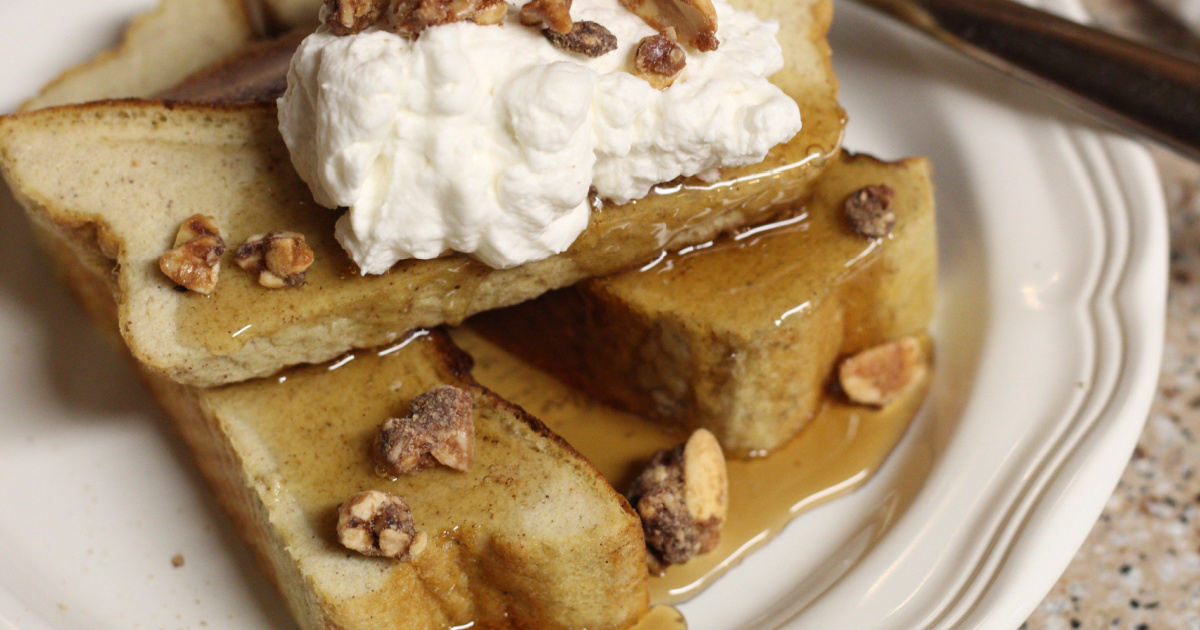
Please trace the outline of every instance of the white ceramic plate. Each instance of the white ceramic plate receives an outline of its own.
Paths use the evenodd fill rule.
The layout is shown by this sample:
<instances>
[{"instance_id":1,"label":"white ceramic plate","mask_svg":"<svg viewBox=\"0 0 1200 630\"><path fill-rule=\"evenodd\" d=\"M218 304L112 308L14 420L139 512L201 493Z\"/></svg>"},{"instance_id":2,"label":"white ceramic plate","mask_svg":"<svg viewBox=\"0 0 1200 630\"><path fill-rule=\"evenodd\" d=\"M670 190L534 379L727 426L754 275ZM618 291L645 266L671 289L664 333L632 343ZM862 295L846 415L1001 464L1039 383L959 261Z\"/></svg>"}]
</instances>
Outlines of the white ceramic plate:
<instances>
[{"instance_id":1,"label":"white ceramic plate","mask_svg":"<svg viewBox=\"0 0 1200 630\"><path fill-rule=\"evenodd\" d=\"M1154 166L1139 146L1104 133L1001 77L954 57L841 0L832 43L851 121L847 146L889 157L928 154L937 168L942 277L937 325L938 371L932 401L879 477L851 496L805 515L684 610L693 629L778 627L840 629L1017 628L1065 567L1109 496L1142 427L1160 365L1166 288L1166 217ZM5 192L0 198L0 566L0 629L286 628L292 625L188 462L188 457L121 358L102 341L41 266L16 205ZM56 71L112 43L123 20L149 7L151 0L41 0L9 7L0 57L7 60L0 105L7 112ZM1081 16L1075 0L1043 0L1052 9Z\"/></svg>"}]
</instances>

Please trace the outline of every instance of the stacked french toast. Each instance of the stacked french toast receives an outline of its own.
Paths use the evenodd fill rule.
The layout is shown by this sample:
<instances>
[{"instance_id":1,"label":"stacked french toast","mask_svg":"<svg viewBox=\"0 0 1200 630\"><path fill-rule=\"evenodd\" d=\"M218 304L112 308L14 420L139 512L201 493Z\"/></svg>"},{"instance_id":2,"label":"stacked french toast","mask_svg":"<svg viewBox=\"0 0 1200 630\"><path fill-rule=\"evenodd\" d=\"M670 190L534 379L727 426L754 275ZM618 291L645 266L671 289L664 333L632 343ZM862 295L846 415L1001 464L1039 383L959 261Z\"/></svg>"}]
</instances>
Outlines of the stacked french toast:
<instances>
[{"instance_id":1,"label":"stacked french toast","mask_svg":"<svg viewBox=\"0 0 1200 630\"><path fill-rule=\"evenodd\" d=\"M0 118L0 168L67 284L100 327L117 335L189 446L200 469L303 628L628 628L645 618L651 603L668 603L660 583L724 565L752 532L779 527L748 515L763 476L785 475L779 500L795 502L838 482L816 455L843 456L847 478L878 467L925 396L937 265L930 165L918 157L890 164L840 151L844 123L825 37L832 15L830 0L743 0L733 4L779 21L785 66L770 79L801 106L803 129L757 164L724 169L715 177L667 182L652 195L624 205L605 201L567 252L501 270L460 254L400 262L383 275L361 275L333 236L336 214L319 207L293 167L277 126L273 71L236 75L298 40L294 30L315 27L320 0L164 0L158 9L134 22L121 46L63 75L15 115ZM456 412L470 427L466 460L426 449L417 470L386 470L379 431L389 418L416 419L446 387L457 393ZM243 273L243 251L222 244L260 243L264 235L302 235L307 264L269 289L260 266ZM206 292L187 289L165 272L164 253L220 233ZM674 479L686 526L653 517L654 477ZM384 496L403 498L403 509L364 525L354 506L378 507ZM366 552L347 541L353 527L367 527ZM536 371L559 384L543 387L527 376ZM181 234L199 216L211 227Z\"/></svg>"}]
</instances>

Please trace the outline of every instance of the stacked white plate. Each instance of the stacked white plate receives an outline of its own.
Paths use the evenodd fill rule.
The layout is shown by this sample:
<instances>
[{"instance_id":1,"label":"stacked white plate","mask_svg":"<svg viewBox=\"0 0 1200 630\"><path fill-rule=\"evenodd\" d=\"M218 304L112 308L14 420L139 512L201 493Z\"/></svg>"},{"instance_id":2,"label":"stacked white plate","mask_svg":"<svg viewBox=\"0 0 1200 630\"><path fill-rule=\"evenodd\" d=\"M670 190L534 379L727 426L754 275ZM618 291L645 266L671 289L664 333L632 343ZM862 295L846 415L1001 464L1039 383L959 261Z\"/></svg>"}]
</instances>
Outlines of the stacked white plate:
<instances>
[{"instance_id":1,"label":"stacked white plate","mask_svg":"<svg viewBox=\"0 0 1200 630\"><path fill-rule=\"evenodd\" d=\"M1167 251L1165 211L1154 166L1140 145L1112 135L993 72L962 60L851 4L840 1L832 41L850 123L846 146L890 159L921 153L933 159L938 185L941 280L936 328L937 378L928 406L878 477L851 496L801 516L780 536L683 609L692 628L918 629L1018 627L1064 569L1110 495L1142 428L1157 377L1163 339ZM40 263L15 202L4 193L0 198L0 521L0 627L20 629L288 628L291 624L163 421L120 356L95 334ZM0 56L7 61L0 106L10 109L57 71L112 42L123 20L150 6L150 0L42 0L10 6ZM1082 18L1076 0L1041 0L1046 8Z\"/></svg>"}]
</instances>

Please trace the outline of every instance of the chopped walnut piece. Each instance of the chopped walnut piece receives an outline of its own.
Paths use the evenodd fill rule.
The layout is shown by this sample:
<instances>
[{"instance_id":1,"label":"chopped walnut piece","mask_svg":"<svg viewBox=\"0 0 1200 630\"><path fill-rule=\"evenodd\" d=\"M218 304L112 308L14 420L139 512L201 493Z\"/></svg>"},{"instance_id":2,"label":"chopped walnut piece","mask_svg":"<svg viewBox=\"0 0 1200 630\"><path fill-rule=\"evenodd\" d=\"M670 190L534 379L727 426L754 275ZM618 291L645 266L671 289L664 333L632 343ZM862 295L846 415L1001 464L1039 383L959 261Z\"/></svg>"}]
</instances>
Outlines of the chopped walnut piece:
<instances>
[{"instance_id":1,"label":"chopped walnut piece","mask_svg":"<svg viewBox=\"0 0 1200 630\"><path fill-rule=\"evenodd\" d=\"M220 259L226 248L224 241L221 237L214 218L206 215L196 214L185 220L181 225L176 236L173 248L164 253L159 260L160 270L179 286L191 291L207 295L214 290L219 277Z\"/></svg>"},{"instance_id":2,"label":"chopped walnut piece","mask_svg":"<svg viewBox=\"0 0 1200 630\"><path fill-rule=\"evenodd\" d=\"M710 0L620 0L621 4L641 18L650 26L660 32L673 27L678 32L680 41L701 51L710 51L718 49L719 43L716 37L718 19L715 9Z\"/></svg>"},{"instance_id":3,"label":"chopped walnut piece","mask_svg":"<svg viewBox=\"0 0 1200 630\"><path fill-rule=\"evenodd\" d=\"M419 554L427 544L427 536L422 532L417 532L410 508L402 498L385 492L372 490L356 494L338 506L337 532L339 541L343 546L368 556L380 556L406 561Z\"/></svg>"},{"instance_id":4,"label":"chopped walnut piece","mask_svg":"<svg viewBox=\"0 0 1200 630\"><path fill-rule=\"evenodd\" d=\"M658 451L625 495L641 517L647 546L652 559L667 565L684 563L696 555L712 550L719 541L721 527L726 517L728 486L725 462L721 447L711 432L699 428L684 444Z\"/></svg>"},{"instance_id":5,"label":"chopped walnut piece","mask_svg":"<svg viewBox=\"0 0 1200 630\"><path fill-rule=\"evenodd\" d=\"M196 214L182 222L177 232L173 247L178 247L183 244L203 236L219 236L219 228L214 217L208 215Z\"/></svg>"},{"instance_id":6,"label":"chopped walnut piece","mask_svg":"<svg viewBox=\"0 0 1200 630\"><path fill-rule=\"evenodd\" d=\"M575 22L568 34L561 34L551 29L546 29L542 32L550 42L559 48L594 58L611 52L617 48L617 39L607 28L595 22L589 21Z\"/></svg>"},{"instance_id":7,"label":"chopped walnut piece","mask_svg":"<svg viewBox=\"0 0 1200 630\"><path fill-rule=\"evenodd\" d=\"M302 233L274 231L263 235L252 236L235 251L234 262L243 269L258 276L258 281L262 286L273 289L298 286L305 283L307 271L314 261L314 253Z\"/></svg>"},{"instance_id":8,"label":"chopped walnut piece","mask_svg":"<svg viewBox=\"0 0 1200 630\"><path fill-rule=\"evenodd\" d=\"M552 31L564 35L570 33L574 25L569 13L571 6L571 0L531 0L520 8L520 23L527 26L543 26Z\"/></svg>"},{"instance_id":9,"label":"chopped walnut piece","mask_svg":"<svg viewBox=\"0 0 1200 630\"><path fill-rule=\"evenodd\" d=\"M344 36L358 33L378 23L391 0L324 0L323 20L335 35Z\"/></svg>"},{"instance_id":10,"label":"chopped walnut piece","mask_svg":"<svg viewBox=\"0 0 1200 630\"><path fill-rule=\"evenodd\" d=\"M507 15L509 4L503 0L484 0L476 4L469 19L479 25L490 25L501 24Z\"/></svg>"},{"instance_id":11,"label":"chopped walnut piece","mask_svg":"<svg viewBox=\"0 0 1200 630\"><path fill-rule=\"evenodd\" d=\"M415 472L440 464L459 471L468 471L473 462L474 443L473 398L469 392L450 386L439 386L414 398L408 416L400 418L390 418L383 423L372 449L372 457L384 471L394 476Z\"/></svg>"},{"instance_id":12,"label":"chopped walnut piece","mask_svg":"<svg viewBox=\"0 0 1200 630\"><path fill-rule=\"evenodd\" d=\"M866 186L852 193L844 202L844 212L851 227L857 234L869 238L883 238L890 234L896 223L896 217L890 208L895 195L894 189L884 184Z\"/></svg>"},{"instance_id":13,"label":"chopped walnut piece","mask_svg":"<svg viewBox=\"0 0 1200 630\"><path fill-rule=\"evenodd\" d=\"M390 6L386 8L380 22L383 29L415 40L425 28L462 21L471 21L483 25L492 25L501 23L507 15L508 5L504 0L393 0Z\"/></svg>"},{"instance_id":14,"label":"chopped walnut piece","mask_svg":"<svg viewBox=\"0 0 1200 630\"><path fill-rule=\"evenodd\" d=\"M842 361L838 370L840 385L850 400L855 403L881 407L887 405L911 385L923 378L928 369L925 354L920 341L912 336L907 336L862 351Z\"/></svg>"},{"instance_id":15,"label":"chopped walnut piece","mask_svg":"<svg viewBox=\"0 0 1200 630\"><path fill-rule=\"evenodd\" d=\"M663 90L672 85L679 76L686 65L686 55L683 49L675 40L675 29L669 28L662 33L646 37L640 41L635 50L635 73L657 89Z\"/></svg>"}]
</instances>

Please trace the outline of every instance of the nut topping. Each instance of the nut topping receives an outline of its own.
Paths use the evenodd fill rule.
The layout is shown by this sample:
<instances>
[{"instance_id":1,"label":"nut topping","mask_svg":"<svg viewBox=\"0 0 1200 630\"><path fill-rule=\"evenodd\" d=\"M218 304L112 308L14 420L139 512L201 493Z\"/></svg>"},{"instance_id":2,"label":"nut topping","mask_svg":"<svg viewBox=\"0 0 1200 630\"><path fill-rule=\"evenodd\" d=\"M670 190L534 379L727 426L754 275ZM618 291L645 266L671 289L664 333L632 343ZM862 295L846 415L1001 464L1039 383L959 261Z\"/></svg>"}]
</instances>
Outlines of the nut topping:
<instances>
[{"instance_id":1,"label":"nut topping","mask_svg":"<svg viewBox=\"0 0 1200 630\"><path fill-rule=\"evenodd\" d=\"M843 361L838 369L840 385L852 402L881 407L887 405L911 385L923 378L927 371L926 359L921 344L915 337L907 336L865 350Z\"/></svg>"},{"instance_id":2,"label":"nut topping","mask_svg":"<svg viewBox=\"0 0 1200 630\"><path fill-rule=\"evenodd\" d=\"M491 25L500 24L506 18L508 11L508 3L503 0L489 0L476 3L469 19L479 25Z\"/></svg>"},{"instance_id":3,"label":"nut topping","mask_svg":"<svg viewBox=\"0 0 1200 630\"><path fill-rule=\"evenodd\" d=\"M343 546L367 556L379 556L408 561L423 550L427 542L427 535L416 531L410 508L402 498L385 492L371 490L359 493L338 506L338 517L337 532L339 541Z\"/></svg>"},{"instance_id":4,"label":"nut topping","mask_svg":"<svg viewBox=\"0 0 1200 630\"><path fill-rule=\"evenodd\" d=\"M386 9L382 21L382 28L415 40L425 28L463 21L473 21L478 24L487 25L499 24L506 17L508 5L504 0L392 0L391 6Z\"/></svg>"},{"instance_id":5,"label":"nut topping","mask_svg":"<svg viewBox=\"0 0 1200 630\"><path fill-rule=\"evenodd\" d=\"M322 15L323 20L335 35L344 36L358 33L378 23L389 4L390 0L324 0L324 11Z\"/></svg>"},{"instance_id":6,"label":"nut topping","mask_svg":"<svg viewBox=\"0 0 1200 630\"><path fill-rule=\"evenodd\" d=\"M314 261L314 253L302 233L273 231L266 234L253 236L238 248L234 255L234 262L243 269L258 276L259 285L273 289L298 286L305 283L307 271Z\"/></svg>"},{"instance_id":7,"label":"nut topping","mask_svg":"<svg viewBox=\"0 0 1200 630\"><path fill-rule=\"evenodd\" d=\"M724 456L719 444L711 432L699 428L684 444L658 451L635 481L626 496L641 517L647 546L652 560L668 565L684 563L696 555L712 550L719 543L720 529L726 517L728 488Z\"/></svg>"},{"instance_id":8,"label":"nut topping","mask_svg":"<svg viewBox=\"0 0 1200 630\"><path fill-rule=\"evenodd\" d=\"M657 89L664 90L676 80L686 65L686 55L683 49L675 40L676 34L674 28L668 28L665 32L646 37L638 43L635 53L635 73Z\"/></svg>"},{"instance_id":9,"label":"nut topping","mask_svg":"<svg viewBox=\"0 0 1200 630\"><path fill-rule=\"evenodd\" d=\"M881 184L866 186L852 193L844 203L844 212L851 227L857 234L869 238L883 238L890 234L896 223L896 217L890 208L896 192L889 186Z\"/></svg>"},{"instance_id":10,"label":"nut topping","mask_svg":"<svg viewBox=\"0 0 1200 630\"><path fill-rule=\"evenodd\" d=\"M617 48L617 39L607 28L593 21L580 21L574 23L569 32L565 34L558 33L552 29L546 29L542 32L550 42L561 49L591 57L598 57L613 51Z\"/></svg>"},{"instance_id":11,"label":"nut topping","mask_svg":"<svg viewBox=\"0 0 1200 630\"><path fill-rule=\"evenodd\" d=\"M325 0L324 21L335 35L352 35L377 25L386 30L414 39L427 27L468 20L484 25L489 25L501 23L507 14L508 4L503 0Z\"/></svg>"},{"instance_id":12,"label":"nut topping","mask_svg":"<svg viewBox=\"0 0 1200 630\"><path fill-rule=\"evenodd\" d=\"M717 25L717 14L710 0L620 0L622 5L637 15L653 28L659 31L674 27L680 35L680 41L701 51L712 51L718 48L719 43L716 37Z\"/></svg>"},{"instance_id":13,"label":"nut topping","mask_svg":"<svg viewBox=\"0 0 1200 630\"><path fill-rule=\"evenodd\" d=\"M439 386L413 399L409 414L402 418L390 418L383 423L372 449L372 457L383 470L394 476L412 473L440 464L459 471L469 470L473 461L474 433L473 416L473 399L467 391L451 386Z\"/></svg>"},{"instance_id":14,"label":"nut topping","mask_svg":"<svg viewBox=\"0 0 1200 630\"><path fill-rule=\"evenodd\" d=\"M520 12L520 23L526 26L539 26L543 25L550 30L563 35L570 33L574 26L569 13L571 5L571 0L532 0L522 6Z\"/></svg>"},{"instance_id":15,"label":"nut topping","mask_svg":"<svg viewBox=\"0 0 1200 630\"><path fill-rule=\"evenodd\" d=\"M176 236L173 248L164 253L159 260L160 270L178 285L188 290L207 295L214 290L218 280L220 267L220 259L226 247L213 217L196 213L181 224Z\"/></svg>"}]
</instances>

